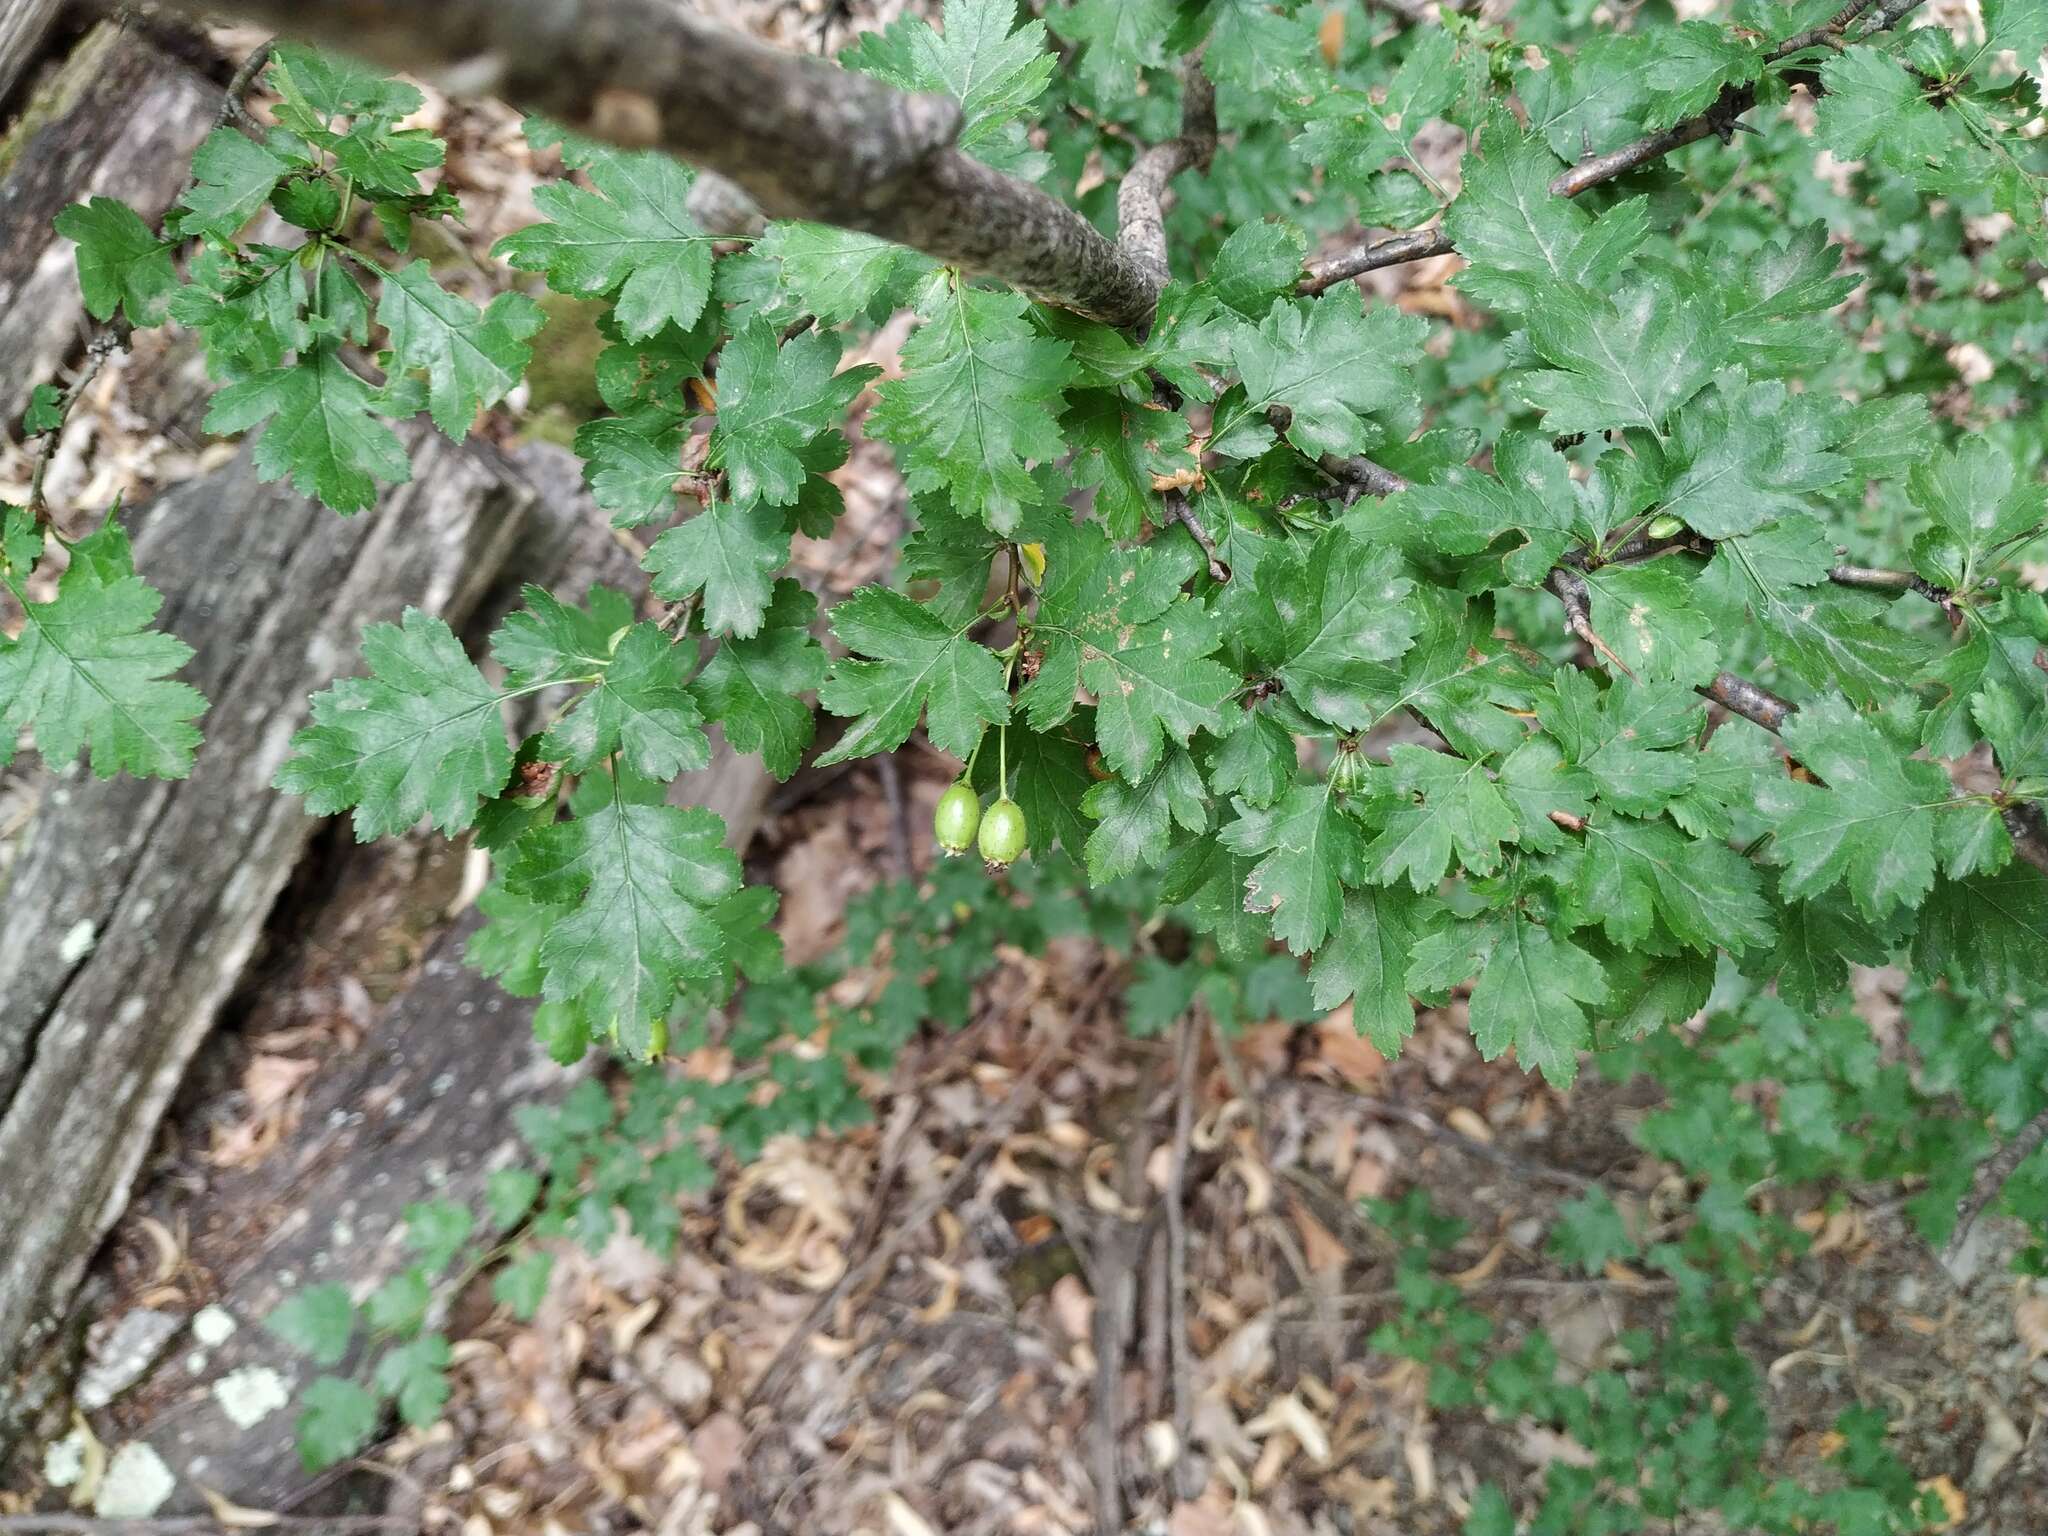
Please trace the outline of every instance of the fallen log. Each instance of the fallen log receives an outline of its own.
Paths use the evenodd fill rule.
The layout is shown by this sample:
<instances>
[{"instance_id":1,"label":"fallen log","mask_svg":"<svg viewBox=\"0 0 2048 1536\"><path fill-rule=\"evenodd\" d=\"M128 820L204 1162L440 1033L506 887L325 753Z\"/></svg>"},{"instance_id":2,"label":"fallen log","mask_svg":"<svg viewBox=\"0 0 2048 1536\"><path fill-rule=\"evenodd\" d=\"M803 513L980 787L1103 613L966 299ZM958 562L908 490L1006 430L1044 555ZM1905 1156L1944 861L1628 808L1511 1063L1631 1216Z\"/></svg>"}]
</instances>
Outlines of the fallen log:
<instances>
[{"instance_id":1,"label":"fallen log","mask_svg":"<svg viewBox=\"0 0 2048 1536\"><path fill-rule=\"evenodd\" d=\"M15 87L26 75L63 8L63 0L0 0L0 122L4 122L8 101Z\"/></svg>"},{"instance_id":2,"label":"fallen log","mask_svg":"<svg viewBox=\"0 0 2048 1536\"><path fill-rule=\"evenodd\" d=\"M28 1404L9 1401L8 1381L61 1317L90 1257L117 1216L185 1067L244 965L315 823L269 784L313 693L356 664L361 626L412 605L461 621L519 534L533 497L491 454L414 434L414 478L364 515L347 520L255 478L245 452L228 469L163 493L132 519L138 566L167 596L160 622L197 651L183 675L208 697L207 740L187 781L87 780L74 769L51 782L10 871L0 934L0 1168L0 1229L10 1236L0 1255L0 1443L20 1427Z\"/></svg>"},{"instance_id":3,"label":"fallen log","mask_svg":"<svg viewBox=\"0 0 2048 1536\"><path fill-rule=\"evenodd\" d=\"M181 1107L179 1146L110 1244L109 1253L157 1255L143 1228L184 1232L174 1285L158 1283L149 1265L102 1260L93 1356L77 1401L107 1446L144 1443L176 1482L164 1512L205 1510L204 1487L251 1508L276 1509L306 1488L293 1437L297 1392L314 1372L260 1323L284 1298L305 1285L335 1282L360 1297L410 1262L402 1232L405 1206L429 1198L479 1206L487 1174L516 1155L515 1109L552 1100L576 1075L551 1066L531 1039L532 1002L508 998L460 961L477 915L451 920L449 908L475 893L463 880L464 850L428 833L357 848L342 834L326 856L339 865L304 876L320 892L270 932L272 950L238 1034L249 1037L305 1024L307 1005L360 1013L361 1044L320 1062L274 1144L254 1161L225 1168L204 1154L209 1121L222 1124L233 1089ZM534 512L466 630L472 649L529 580L574 599L598 581L644 597L645 580L581 488L578 462L561 449L539 443L510 450L507 466L534 492ZM709 768L679 780L675 799L710 806L729 818L733 846L742 850L758 824L770 782L758 758L720 749ZM234 1082L249 1046L223 1035L210 1044L199 1077ZM320 1509L376 1505L387 1490L376 1484L326 1489ZM50 1411L60 1406L59 1371L43 1394ZM55 1433L65 1416L46 1410L42 1429ZM248 1423L253 1405L276 1404Z\"/></svg>"},{"instance_id":4,"label":"fallen log","mask_svg":"<svg viewBox=\"0 0 2048 1536\"><path fill-rule=\"evenodd\" d=\"M87 321L80 306L70 242L55 235L51 222L64 207L97 194L125 199L147 219L158 215L178 196L189 176L192 152L215 124L222 90L192 67L173 60L133 31L105 22L88 34L28 102L16 126L0 138L0 359L0 427L12 432L34 386L51 378L78 350Z\"/></svg>"}]
</instances>

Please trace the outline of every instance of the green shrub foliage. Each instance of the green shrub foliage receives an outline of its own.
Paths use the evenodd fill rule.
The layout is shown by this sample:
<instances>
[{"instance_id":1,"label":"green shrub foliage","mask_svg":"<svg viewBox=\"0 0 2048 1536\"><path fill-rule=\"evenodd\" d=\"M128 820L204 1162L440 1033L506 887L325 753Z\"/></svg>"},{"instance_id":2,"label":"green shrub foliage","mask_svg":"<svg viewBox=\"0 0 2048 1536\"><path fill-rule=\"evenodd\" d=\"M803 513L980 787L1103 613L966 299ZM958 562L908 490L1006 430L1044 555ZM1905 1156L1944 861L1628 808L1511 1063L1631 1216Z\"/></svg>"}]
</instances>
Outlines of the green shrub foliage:
<instances>
[{"instance_id":1,"label":"green shrub foliage","mask_svg":"<svg viewBox=\"0 0 2048 1536\"><path fill-rule=\"evenodd\" d=\"M489 848L496 872L472 958L512 991L541 996L540 1031L565 1059L599 1039L644 1058L748 983L779 978L771 892L746 886L715 816L665 804L666 785L706 766L710 725L787 778L811 751L810 693L841 723L821 764L891 752L920 730L1002 814L1000 848L1100 883L1150 871L1161 908L1225 957L1301 956L1315 1007L1341 1004L1390 1053L1425 1005L1467 988L1477 1046L1569 1084L1583 1056L1686 1020L1734 973L1811 1012L1841 999L1849 965L1896 961L1992 1006L2048 981L2048 607L2020 573L2042 547L2044 140L2029 138L2048 12L2029 0L1985 0L1981 36L1918 25L1913 6L1741 0L1725 18L1597 29L1567 0L1517 5L1508 32L1460 15L1401 28L1296 5L1074 3L1022 21L1008 0L950 0L940 32L906 18L841 58L895 85L963 94L962 148L1113 225L1115 185L1140 148L1180 131L1180 57L1204 44L1222 135L1212 164L1180 176L1168 225L1171 277L1149 326L1116 332L862 235L782 221L754 240L716 240L685 216L689 168L530 123L566 168L498 257L554 291L605 304L595 385L608 410L576 434L596 502L645 540L659 621L604 590L575 607L539 590L494 635L488 672L430 615L366 631L361 674L320 693L277 784L372 839L424 821ZM160 230L106 197L63 213L88 307L103 321L197 331L217 382L210 427L257 434L256 467L350 515L409 470L395 423L421 414L454 437L520 383L541 310L516 291L479 309L412 248L419 225L457 216L410 86L286 45L267 67L276 126L217 130ZM200 707L116 525L73 546L63 578L0 650L0 719L57 763L87 751L96 772L184 773ZM895 453L915 506L899 574L823 613L787 572L792 537L832 531L850 409L871 389L863 430ZM1352 225L1439 230L1460 255L1455 302L1408 309L1302 273ZM1706 113L1686 143L1567 197L1550 186L1568 167ZM0 574L19 597L56 534L39 507L6 509ZM903 306L917 315L897 375L843 363L849 338ZM502 705L544 689L562 700L533 738L509 743ZM244 234L266 208L296 237L273 246ZM27 427L49 432L63 404L44 390ZM1359 741L1391 724L1411 727L1389 752Z\"/></svg>"}]
</instances>

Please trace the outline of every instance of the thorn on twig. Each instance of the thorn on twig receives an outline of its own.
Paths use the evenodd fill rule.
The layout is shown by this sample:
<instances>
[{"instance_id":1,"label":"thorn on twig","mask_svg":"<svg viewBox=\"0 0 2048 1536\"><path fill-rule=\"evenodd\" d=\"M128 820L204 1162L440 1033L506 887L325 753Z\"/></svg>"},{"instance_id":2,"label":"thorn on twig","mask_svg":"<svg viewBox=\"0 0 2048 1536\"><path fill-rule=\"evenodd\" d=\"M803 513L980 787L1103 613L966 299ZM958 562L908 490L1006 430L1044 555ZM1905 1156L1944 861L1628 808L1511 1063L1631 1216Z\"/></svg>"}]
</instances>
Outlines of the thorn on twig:
<instances>
[{"instance_id":1,"label":"thorn on twig","mask_svg":"<svg viewBox=\"0 0 2048 1536\"><path fill-rule=\"evenodd\" d=\"M1190 504L1184 492L1174 489L1165 493L1164 502L1169 515L1186 529L1207 558L1209 575L1220 584L1229 581L1231 574L1229 567L1219 556L1216 545Z\"/></svg>"},{"instance_id":2,"label":"thorn on twig","mask_svg":"<svg viewBox=\"0 0 2048 1536\"><path fill-rule=\"evenodd\" d=\"M1277 504L1277 511L1285 512L1296 506L1306 502L1340 501L1348 509L1364 492L1364 487L1354 481L1341 481L1329 485L1292 493L1281 499Z\"/></svg>"},{"instance_id":3,"label":"thorn on twig","mask_svg":"<svg viewBox=\"0 0 2048 1536\"><path fill-rule=\"evenodd\" d=\"M1590 621L1590 595L1584 579L1576 573L1561 566L1553 569L1545 583L1560 600L1565 610L1565 625L1567 632L1589 646L1610 665L1634 681L1639 681L1636 675L1611 649L1597 633Z\"/></svg>"}]
</instances>

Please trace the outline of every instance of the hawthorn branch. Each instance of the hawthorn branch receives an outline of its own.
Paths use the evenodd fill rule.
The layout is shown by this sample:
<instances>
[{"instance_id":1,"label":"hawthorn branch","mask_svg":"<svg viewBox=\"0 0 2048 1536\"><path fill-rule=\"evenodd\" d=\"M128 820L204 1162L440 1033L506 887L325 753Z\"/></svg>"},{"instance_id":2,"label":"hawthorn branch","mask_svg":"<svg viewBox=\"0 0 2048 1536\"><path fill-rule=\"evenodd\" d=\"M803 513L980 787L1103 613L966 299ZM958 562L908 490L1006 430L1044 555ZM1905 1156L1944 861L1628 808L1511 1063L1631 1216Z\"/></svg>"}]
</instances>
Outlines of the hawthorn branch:
<instances>
[{"instance_id":1,"label":"hawthorn branch","mask_svg":"<svg viewBox=\"0 0 2048 1536\"><path fill-rule=\"evenodd\" d=\"M1198 53L1187 58L1181 72L1183 92L1181 134L1142 153L1125 176L1118 189L1119 249L1142 270L1156 295L1169 278L1163 215L1170 206L1169 185L1186 168L1207 168L1217 145L1214 87L1202 70Z\"/></svg>"},{"instance_id":2,"label":"hawthorn branch","mask_svg":"<svg viewBox=\"0 0 2048 1536\"><path fill-rule=\"evenodd\" d=\"M1206 557L1210 577L1220 584L1229 581L1231 574L1228 565L1221 559L1215 542L1195 512L1185 492L1175 489L1164 493L1164 505L1169 516L1185 528Z\"/></svg>"},{"instance_id":3,"label":"hawthorn branch","mask_svg":"<svg viewBox=\"0 0 2048 1536\"><path fill-rule=\"evenodd\" d=\"M1635 675L1602 640L1590 622L1590 593L1581 573L1620 561L1648 559L1677 549L1711 554L1712 544L1687 530L1665 539L1651 539L1645 525L1604 559L1585 546L1568 553L1544 583L1564 607L1566 631L1631 678ZM1798 706L1748 678L1724 669L1696 692L1777 736ZM1830 579L1841 585L1870 590L1917 593L1954 615L1953 594L1909 572L1841 565L1830 570ZM2032 804L2011 804L2000 807L2016 855L2048 876L2048 827ZM1334 480L1378 497L1409 488L1405 478L1360 456L1347 459L1325 454L1317 462ZM1284 434L1293 419L1286 407L1275 406L1267 412L1269 423ZM2044 672L2048 672L2048 646L2035 659ZM1578 830L1568 821L1552 817L1568 830Z\"/></svg>"},{"instance_id":4,"label":"hawthorn branch","mask_svg":"<svg viewBox=\"0 0 2048 1536\"><path fill-rule=\"evenodd\" d=\"M1648 517L1642 527L1606 553L1584 545L1565 554L1563 563L1579 571L1592 571L1608 565L1644 562L1675 551L1710 558L1716 543L1688 529L1660 539L1647 533ZM1844 563L1829 568L1827 578L1831 583L1847 588L1889 595L1913 593L1942 609L1953 620L1956 616L1956 592L1931 582L1909 570L1873 567ZM1975 590L1994 590L1997 584L1993 577L1976 584Z\"/></svg>"},{"instance_id":5,"label":"hawthorn branch","mask_svg":"<svg viewBox=\"0 0 2048 1536\"><path fill-rule=\"evenodd\" d=\"M1559 174L1548 186L1553 195L1570 198L1615 179L1711 135L1727 143L1742 125L1739 118L1757 104L1757 83L1725 87L1715 102L1692 117L1603 154L1587 157ZM1450 253L1456 246L1439 227L1357 244L1308 265L1297 291L1312 296L1337 283L1377 269ZM1874 0L1851 0L1826 23L1783 40L1765 57L1769 65L1816 46L1838 46L1848 27L1872 8ZM1896 25L1926 0L1884 0L1858 37L1866 37Z\"/></svg>"},{"instance_id":6,"label":"hawthorn branch","mask_svg":"<svg viewBox=\"0 0 2048 1536\"><path fill-rule=\"evenodd\" d=\"M962 108L946 96L907 93L827 62L778 50L713 24L666 0L440 0L432 5L370 0L169 0L193 17L222 9L288 35L340 48L389 68L434 74L454 94L491 94L627 148L663 150L725 177L768 217L805 219L865 232L920 250L947 265L1002 280L1040 300L1122 328L1149 318L1162 282L1153 265L1097 231L1082 214L1028 182L995 170L956 148Z\"/></svg>"},{"instance_id":7,"label":"hawthorn branch","mask_svg":"<svg viewBox=\"0 0 2048 1536\"><path fill-rule=\"evenodd\" d=\"M1777 735L1798 707L1761 685L1724 669L1710 683L1697 691L1729 710Z\"/></svg>"},{"instance_id":8,"label":"hawthorn branch","mask_svg":"<svg viewBox=\"0 0 2048 1536\"><path fill-rule=\"evenodd\" d=\"M78 376L57 401L55 423L38 434L46 438L32 473L27 509L38 527L48 527L53 521L47 504L46 479L50 465L59 448L65 427L75 407L105 366L111 355L127 345L126 325L113 324L97 328L87 343L85 358Z\"/></svg>"},{"instance_id":9,"label":"hawthorn branch","mask_svg":"<svg viewBox=\"0 0 2048 1536\"><path fill-rule=\"evenodd\" d=\"M1308 263L1297 290L1312 297L1337 283L1375 270L1452 253L1456 247L1446 232L1437 227L1392 236L1373 242L1363 242L1340 251L1329 257Z\"/></svg>"},{"instance_id":10,"label":"hawthorn branch","mask_svg":"<svg viewBox=\"0 0 2048 1536\"><path fill-rule=\"evenodd\" d=\"M1959 1203L1956 1223L1943 1254L1944 1262L1952 1267L1979 1217L2026 1159L2048 1142L2048 1109L2044 1109L1978 1168L1970 1187Z\"/></svg>"},{"instance_id":11,"label":"hawthorn branch","mask_svg":"<svg viewBox=\"0 0 2048 1536\"><path fill-rule=\"evenodd\" d=\"M124 318L97 326L86 343L85 356L79 375L58 399L56 424L32 435L46 438L33 469L28 509L38 526L47 527L53 522L47 504L46 477L73 409L115 353L127 349L131 330ZM246 98L272 56L274 44L268 39L252 50L232 72L214 121L217 128L233 123L247 130L256 126L246 107ZM189 177L176 202L181 204L198 185L196 174Z\"/></svg>"},{"instance_id":12,"label":"hawthorn branch","mask_svg":"<svg viewBox=\"0 0 2048 1536\"><path fill-rule=\"evenodd\" d=\"M1607 646L1590 621L1590 594L1583 576L1561 564L1550 571L1545 584L1559 599L1564 610L1566 631L1589 647L1607 663L1633 679L1636 674Z\"/></svg>"},{"instance_id":13,"label":"hawthorn branch","mask_svg":"<svg viewBox=\"0 0 2048 1536\"><path fill-rule=\"evenodd\" d=\"M1344 456L1326 453L1316 459L1317 466L1333 480L1360 493L1383 497L1407 489L1411 483L1397 473L1362 455ZM1285 436L1293 421L1292 409L1284 405L1274 405L1267 408L1264 417L1276 433Z\"/></svg>"}]
</instances>

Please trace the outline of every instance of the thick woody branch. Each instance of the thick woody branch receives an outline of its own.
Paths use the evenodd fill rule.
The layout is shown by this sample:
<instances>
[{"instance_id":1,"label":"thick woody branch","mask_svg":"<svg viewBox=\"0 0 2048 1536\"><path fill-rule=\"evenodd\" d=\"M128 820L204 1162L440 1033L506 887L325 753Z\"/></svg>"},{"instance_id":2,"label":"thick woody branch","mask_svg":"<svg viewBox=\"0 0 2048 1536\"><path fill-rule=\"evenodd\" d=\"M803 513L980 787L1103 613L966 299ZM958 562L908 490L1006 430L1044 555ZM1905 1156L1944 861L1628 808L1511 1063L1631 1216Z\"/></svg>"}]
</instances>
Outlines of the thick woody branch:
<instances>
[{"instance_id":1,"label":"thick woody branch","mask_svg":"<svg viewBox=\"0 0 2048 1536\"><path fill-rule=\"evenodd\" d=\"M1753 82L1725 88L1709 108L1672 126L1596 156L1587 157L1559 174L1548 186L1553 195L1570 198L1615 179L1711 135L1727 143L1742 125L1739 118L1757 103L1757 85ZM1448 253L1456 248L1442 230L1433 228L1361 243L1309 264L1297 290L1308 296L1369 271ZM1851 0L1826 23L1781 41L1765 58L1771 64L1818 46L1838 46L1850 25L1870 10L1875 0ZM1864 38L1898 24L1925 0L1884 0L1859 35Z\"/></svg>"},{"instance_id":2,"label":"thick woody branch","mask_svg":"<svg viewBox=\"0 0 2048 1536\"><path fill-rule=\"evenodd\" d=\"M1125 256L1143 271L1157 293L1169 278L1163 217L1170 204L1168 189L1172 179L1188 168L1206 168L1216 149L1217 135L1213 86L1202 70L1198 57L1190 57L1182 68L1183 100L1181 136L1144 151L1125 176L1118 190L1119 245Z\"/></svg>"},{"instance_id":3,"label":"thick woody branch","mask_svg":"<svg viewBox=\"0 0 2048 1536\"><path fill-rule=\"evenodd\" d=\"M820 60L780 51L707 22L669 0L311 0L170 0L194 16L222 9L285 34L341 48L390 68L434 75L453 93L489 93L625 147L662 149L727 178L768 217L801 218L859 230L918 249L944 263L999 279L1047 302L1120 327L1149 318L1160 284L1153 267L1102 235L1078 212L1028 183L993 169L955 149L961 108L948 97L907 93Z\"/></svg>"}]
</instances>

